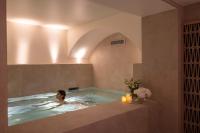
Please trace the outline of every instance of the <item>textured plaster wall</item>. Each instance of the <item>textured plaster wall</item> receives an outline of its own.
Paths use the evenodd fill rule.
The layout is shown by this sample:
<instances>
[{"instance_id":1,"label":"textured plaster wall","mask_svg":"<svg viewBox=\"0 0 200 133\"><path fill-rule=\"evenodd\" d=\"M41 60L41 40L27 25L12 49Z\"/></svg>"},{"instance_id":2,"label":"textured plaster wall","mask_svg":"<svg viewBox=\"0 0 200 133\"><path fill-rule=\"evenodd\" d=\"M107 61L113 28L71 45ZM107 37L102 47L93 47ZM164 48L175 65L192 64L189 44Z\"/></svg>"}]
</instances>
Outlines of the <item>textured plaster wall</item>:
<instances>
[{"instance_id":1,"label":"textured plaster wall","mask_svg":"<svg viewBox=\"0 0 200 133\"><path fill-rule=\"evenodd\" d=\"M9 65L8 68L8 91L9 97L23 96L52 91L56 91L59 89L66 89L70 87L75 87L77 86L81 88L94 86L93 85L93 70L92 65L82 64L81 65L75 64L68 64L64 65Z\"/></svg>"},{"instance_id":2,"label":"textured plaster wall","mask_svg":"<svg viewBox=\"0 0 200 133\"><path fill-rule=\"evenodd\" d=\"M160 111L160 117L161 133L178 133L178 112L179 108L178 103L179 99L178 98L178 45L178 21L177 10L165 12L162 13L146 17L143 18L142 23L143 29L142 27L143 43L142 49L143 65L133 65L133 75L136 79L138 77L143 79L144 86L152 90L153 94L153 98L160 103L161 110Z\"/></svg>"},{"instance_id":3,"label":"textured plaster wall","mask_svg":"<svg viewBox=\"0 0 200 133\"><path fill-rule=\"evenodd\" d=\"M63 30L55 30L38 26L35 26L26 24L22 24L11 22L7 22L7 47L8 55L7 59L9 64L60 64L67 63L68 59L67 58L67 31Z\"/></svg>"},{"instance_id":4,"label":"textured plaster wall","mask_svg":"<svg viewBox=\"0 0 200 133\"><path fill-rule=\"evenodd\" d=\"M90 58L90 62L93 64L94 70L94 85L100 88L116 89L125 90L129 91L128 90L124 84L124 79L127 78L131 78L133 70L132 68L132 64L140 62L140 50L127 38L121 34L115 34L111 36L102 41L98 46L93 53ZM127 44L123 45L111 45L111 41L115 40L119 40L120 39L125 39Z\"/></svg>"},{"instance_id":5,"label":"textured plaster wall","mask_svg":"<svg viewBox=\"0 0 200 133\"><path fill-rule=\"evenodd\" d=\"M197 4L194 4L184 7L184 20L186 23L189 22L196 21L200 21L200 13L199 15L200 9L200 3L195 3Z\"/></svg>"}]
</instances>

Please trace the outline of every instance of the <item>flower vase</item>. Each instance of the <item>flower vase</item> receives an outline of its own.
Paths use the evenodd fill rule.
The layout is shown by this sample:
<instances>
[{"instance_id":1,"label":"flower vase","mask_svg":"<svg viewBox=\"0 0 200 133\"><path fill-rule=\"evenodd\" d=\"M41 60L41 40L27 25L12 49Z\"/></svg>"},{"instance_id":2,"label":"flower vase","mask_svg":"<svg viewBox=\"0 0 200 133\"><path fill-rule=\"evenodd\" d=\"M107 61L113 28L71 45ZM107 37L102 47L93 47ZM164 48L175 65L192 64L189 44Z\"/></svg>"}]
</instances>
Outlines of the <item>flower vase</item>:
<instances>
[{"instance_id":1,"label":"flower vase","mask_svg":"<svg viewBox=\"0 0 200 133\"><path fill-rule=\"evenodd\" d=\"M128 88L130 89L130 93L133 99L137 98L137 96L138 95L134 94L134 90L136 90L132 88Z\"/></svg>"},{"instance_id":2,"label":"flower vase","mask_svg":"<svg viewBox=\"0 0 200 133\"><path fill-rule=\"evenodd\" d=\"M145 98L141 98L137 97L135 101L140 104L143 104L145 100Z\"/></svg>"}]
</instances>

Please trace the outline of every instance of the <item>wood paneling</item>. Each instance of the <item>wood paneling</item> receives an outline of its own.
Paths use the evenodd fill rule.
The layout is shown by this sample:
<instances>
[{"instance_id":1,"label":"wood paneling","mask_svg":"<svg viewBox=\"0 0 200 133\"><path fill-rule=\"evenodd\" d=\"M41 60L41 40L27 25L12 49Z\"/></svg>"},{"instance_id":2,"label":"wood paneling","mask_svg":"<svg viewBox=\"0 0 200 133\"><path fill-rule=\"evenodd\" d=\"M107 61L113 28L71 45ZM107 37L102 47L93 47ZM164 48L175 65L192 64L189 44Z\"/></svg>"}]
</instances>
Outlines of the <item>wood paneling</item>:
<instances>
[{"instance_id":1,"label":"wood paneling","mask_svg":"<svg viewBox=\"0 0 200 133\"><path fill-rule=\"evenodd\" d=\"M6 0L0 0L0 131L1 133L5 133L7 128L7 94L7 56L6 39Z\"/></svg>"}]
</instances>

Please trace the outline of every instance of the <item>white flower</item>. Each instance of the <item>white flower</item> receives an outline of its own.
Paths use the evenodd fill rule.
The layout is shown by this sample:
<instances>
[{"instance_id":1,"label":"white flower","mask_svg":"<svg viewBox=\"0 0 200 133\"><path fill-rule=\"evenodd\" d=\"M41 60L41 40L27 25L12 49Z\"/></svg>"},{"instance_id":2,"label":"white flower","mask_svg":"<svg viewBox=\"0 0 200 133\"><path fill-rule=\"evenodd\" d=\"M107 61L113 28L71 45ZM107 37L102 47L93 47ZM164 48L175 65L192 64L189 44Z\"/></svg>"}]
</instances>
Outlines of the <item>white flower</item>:
<instances>
[{"instance_id":1,"label":"white flower","mask_svg":"<svg viewBox=\"0 0 200 133\"><path fill-rule=\"evenodd\" d=\"M140 98L144 98L142 99L147 98L151 97L152 93L149 89L141 87L139 88L135 90L134 89L134 94L135 94Z\"/></svg>"}]
</instances>

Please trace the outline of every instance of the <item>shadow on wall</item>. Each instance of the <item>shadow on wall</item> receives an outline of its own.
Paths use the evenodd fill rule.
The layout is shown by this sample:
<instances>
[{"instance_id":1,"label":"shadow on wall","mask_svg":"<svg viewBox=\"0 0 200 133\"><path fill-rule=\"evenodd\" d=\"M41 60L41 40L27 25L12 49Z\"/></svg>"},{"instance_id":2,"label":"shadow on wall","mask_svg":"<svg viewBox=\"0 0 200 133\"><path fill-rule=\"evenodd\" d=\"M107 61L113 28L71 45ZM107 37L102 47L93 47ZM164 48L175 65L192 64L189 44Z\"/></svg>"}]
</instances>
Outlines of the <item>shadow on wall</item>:
<instances>
[{"instance_id":1,"label":"shadow on wall","mask_svg":"<svg viewBox=\"0 0 200 133\"><path fill-rule=\"evenodd\" d=\"M91 54L89 58L89 59L92 65L93 63L94 75L94 85L97 87L102 88L115 89L122 90L126 90L126 86L124 84L124 79L127 78L131 78L133 73L133 64L141 63L141 53L140 49L136 47L132 41L121 33L116 33L108 37L99 43ZM119 40L125 40L125 43L112 45L111 44L112 41L116 41Z\"/></svg>"}]
</instances>

